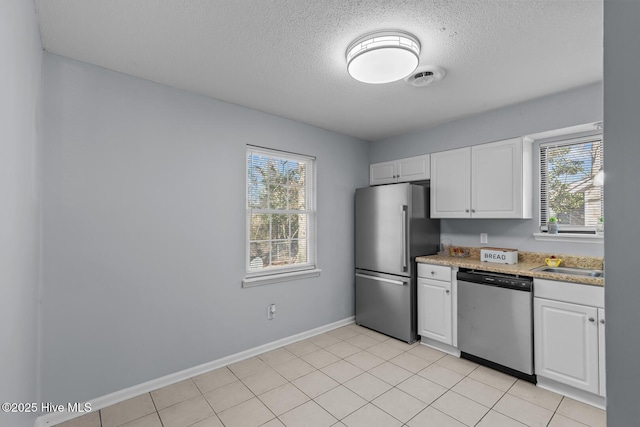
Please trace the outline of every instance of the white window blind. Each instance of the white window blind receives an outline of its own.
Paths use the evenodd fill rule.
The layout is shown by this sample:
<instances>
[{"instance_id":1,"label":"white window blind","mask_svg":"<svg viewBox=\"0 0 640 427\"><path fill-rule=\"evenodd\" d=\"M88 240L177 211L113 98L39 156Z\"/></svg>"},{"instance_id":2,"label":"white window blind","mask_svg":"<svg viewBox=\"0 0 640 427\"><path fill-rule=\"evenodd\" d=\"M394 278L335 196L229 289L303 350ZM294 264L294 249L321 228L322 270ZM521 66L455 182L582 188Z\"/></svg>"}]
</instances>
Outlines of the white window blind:
<instances>
[{"instance_id":1,"label":"white window blind","mask_svg":"<svg viewBox=\"0 0 640 427\"><path fill-rule=\"evenodd\" d=\"M316 221L315 198L315 158L306 156L251 146L247 147L247 251L246 268L248 277L311 269L316 267L315 225Z\"/></svg>"},{"instance_id":2,"label":"white window blind","mask_svg":"<svg viewBox=\"0 0 640 427\"><path fill-rule=\"evenodd\" d=\"M567 232L593 232L598 221L603 214L603 187L594 185L594 177L603 167L602 135L592 136L572 139L550 143L541 143L540 148L540 218L542 227L546 226L550 217L554 217L558 220L559 230Z\"/></svg>"}]
</instances>

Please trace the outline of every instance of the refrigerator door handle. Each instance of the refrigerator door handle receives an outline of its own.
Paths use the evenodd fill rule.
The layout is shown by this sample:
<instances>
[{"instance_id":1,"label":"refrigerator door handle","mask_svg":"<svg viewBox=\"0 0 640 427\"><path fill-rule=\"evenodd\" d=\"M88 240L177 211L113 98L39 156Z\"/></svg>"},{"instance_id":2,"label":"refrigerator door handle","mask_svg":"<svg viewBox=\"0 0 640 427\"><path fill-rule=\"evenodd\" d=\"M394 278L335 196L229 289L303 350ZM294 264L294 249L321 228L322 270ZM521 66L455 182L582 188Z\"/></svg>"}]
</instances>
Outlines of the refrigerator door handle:
<instances>
[{"instance_id":1,"label":"refrigerator door handle","mask_svg":"<svg viewBox=\"0 0 640 427\"><path fill-rule=\"evenodd\" d=\"M359 273L356 273L355 276L361 278L374 280L387 283L404 286L408 284L408 282L396 280L388 279L376 276L367 275Z\"/></svg>"},{"instance_id":2,"label":"refrigerator door handle","mask_svg":"<svg viewBox=\"0 0 640 427\"><path fill-rule=\"evenodd\" d=\"M407 248L407 235L408 205L401 205L402 221L402 249L401 253L402 259L401 264L403 272L406 272L408 267L407 256L408 251Z\"/></svg>"}]
</instances>

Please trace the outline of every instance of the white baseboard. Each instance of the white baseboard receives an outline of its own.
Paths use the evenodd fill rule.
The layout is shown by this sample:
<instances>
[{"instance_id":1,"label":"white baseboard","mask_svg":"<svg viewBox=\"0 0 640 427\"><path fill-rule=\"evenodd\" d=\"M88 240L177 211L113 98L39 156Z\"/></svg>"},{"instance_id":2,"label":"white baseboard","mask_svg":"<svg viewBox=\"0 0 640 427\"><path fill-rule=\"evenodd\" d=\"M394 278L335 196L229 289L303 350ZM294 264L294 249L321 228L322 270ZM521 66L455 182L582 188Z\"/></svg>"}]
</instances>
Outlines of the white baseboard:
<instances>
[{"instance_id":1,"label":"white baseboard","mask_svg":"<svg viewBox=\"0 0 640 427\"><path fill-rule=\"evenodd\" d=\"M90 403L93 412L137 396L175 383L255 356L274 349L347 325L354 323L355 317L351 317L281 339L203 364L174 373L96 398L86 401ZM34 427L49 427L83 415L82 413L59 412L41 415L36 419Z\"/></svg>"},{"instance_id":2,"label":"white baseboard","mask_svg":"<svg viewBox=\"0 0 640 427\"><path fill-rule=\"evenodd\" d=\"M606 410L606 398L602 396L596 395L558 382L553 380L538 376L537 379L537 386L543 389L551 391L560 394L578 401L601 409Z\"/></svg>"},{"instance_id":3,"label":"white baseboard","mask_svg":"<svg viewBox=\"0 0 640 427\"><path fill-rule=\"evenodd\" d=\"M421 337L421 344L435 349L452 355L460 358L460 351L456 348L450 345L446 344L425 337Z\"/></svg>"}]
</instances>

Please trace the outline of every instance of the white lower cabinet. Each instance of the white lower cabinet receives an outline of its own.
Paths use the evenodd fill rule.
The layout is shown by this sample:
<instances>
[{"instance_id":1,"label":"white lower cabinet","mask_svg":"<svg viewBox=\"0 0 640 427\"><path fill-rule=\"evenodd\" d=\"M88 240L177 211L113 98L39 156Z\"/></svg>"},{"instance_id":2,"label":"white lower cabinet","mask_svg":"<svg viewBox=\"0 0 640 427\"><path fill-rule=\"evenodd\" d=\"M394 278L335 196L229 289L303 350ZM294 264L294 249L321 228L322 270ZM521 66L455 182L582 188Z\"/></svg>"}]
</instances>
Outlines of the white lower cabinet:
<instances>
[{"instance_id":1,"label":"white lower cabinet","mask_svg":"<svg viewBox=\"0 0 640 427\"><path fill-rule=\"evenodd\" d=\"M534 301L535 323L535 352L536 374L581 389L594 393L599 393L598 359L598 341L597 308L543 299L536 297Z\"/></svg>"},{"instance_id":2,"label":"white lower cabinet","mask_svg":"<svg viewBox=\"0 0 640 427\"><path fill-rule=\"evenodd\" d=\"M452 270L450 267L425 264L420 264L418 270L419 270L418 281L418 332L421 337L431 339L445 344L454 345L453 334L453 305Z\"/></svg>"},{"instance_id":3,"label":"white lower cabinet","mask_svg":"<svg viewBox=\"0 0 640 427\"><path fill-rule=\"evenodd\" d=\"M419 278L418 283L419 319L418 323L419 333L422 337L427 337L448 344L452 344L451 282L448 282Z\"/></svg>"},{"instance_id":4,"label":"white lower cabinet","mask_svg":"<svg viewBox=\"0 0 640 427\"><path fill-rule=\"evenodd\" d=\"M604 347L604 309L599 307L604 304L604 289L595 287L562 282L543 281L536 280L534 286L534 325L535 369L536 375L565 385L597 395L604 396L605 386Z\"/></svg>"},{"instance_id":5,"label":"white lower cabinet","mask_svg":"<svg viewBox=\"0 0 640 427\"><path fill-rule=\"evenodd\" d=\"M599 307L598 312L598 327L599 331L598 338L599 368L599 394L602 396L606 396L606 377L605 360L606 362L605 353L605 310Z\"/></svg>"}]
</instances>

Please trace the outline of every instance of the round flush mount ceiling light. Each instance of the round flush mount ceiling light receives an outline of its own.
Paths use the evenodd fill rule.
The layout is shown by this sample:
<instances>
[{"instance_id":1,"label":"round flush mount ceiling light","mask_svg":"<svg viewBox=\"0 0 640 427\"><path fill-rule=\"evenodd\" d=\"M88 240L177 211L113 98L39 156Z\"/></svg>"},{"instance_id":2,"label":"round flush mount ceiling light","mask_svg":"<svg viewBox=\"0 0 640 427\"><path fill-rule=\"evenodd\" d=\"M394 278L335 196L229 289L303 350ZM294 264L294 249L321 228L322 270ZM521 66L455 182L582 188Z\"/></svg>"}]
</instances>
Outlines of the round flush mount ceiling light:
<instances>
[{"instance_id":1,"label":"round flush mount ceiling light","mask_svg":"<svg viewBox=\"0 0 640 427\"><path fill-rule=\"evenodd\" d=\"M411 34L401 31L384 31L368 34L356 40L349 45L346 54L347 68L350 75L355 79L364 83L377 84L387 83L403 79L415 70L419 62L420 44L417 38Z\"/></svg>"}]
</instances>

